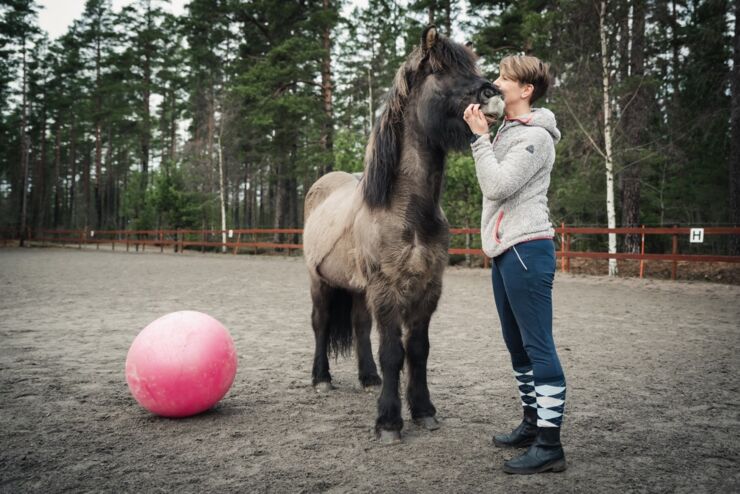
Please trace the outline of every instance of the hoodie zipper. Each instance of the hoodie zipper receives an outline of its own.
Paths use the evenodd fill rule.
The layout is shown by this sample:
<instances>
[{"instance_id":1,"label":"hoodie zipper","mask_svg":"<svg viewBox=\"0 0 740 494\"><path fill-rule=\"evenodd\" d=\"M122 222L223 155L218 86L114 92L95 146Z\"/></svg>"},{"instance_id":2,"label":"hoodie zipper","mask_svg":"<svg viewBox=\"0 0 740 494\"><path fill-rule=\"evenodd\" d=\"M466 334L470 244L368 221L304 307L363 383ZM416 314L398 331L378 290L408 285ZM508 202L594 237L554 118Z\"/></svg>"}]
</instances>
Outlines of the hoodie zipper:
<instances>
[{"instance_id":1,"label":"hoodie zipper","mask_svg":"<svg viewBox=\"0 0 740 494\"><path fill-rule=\"evenodd\" d=\"M500 225L503 218L504 213L503 210L499 213L499 215L496 222L494 230L494 240L500 245L501 241L498 234Z\"/></svg>"}]
</instances>

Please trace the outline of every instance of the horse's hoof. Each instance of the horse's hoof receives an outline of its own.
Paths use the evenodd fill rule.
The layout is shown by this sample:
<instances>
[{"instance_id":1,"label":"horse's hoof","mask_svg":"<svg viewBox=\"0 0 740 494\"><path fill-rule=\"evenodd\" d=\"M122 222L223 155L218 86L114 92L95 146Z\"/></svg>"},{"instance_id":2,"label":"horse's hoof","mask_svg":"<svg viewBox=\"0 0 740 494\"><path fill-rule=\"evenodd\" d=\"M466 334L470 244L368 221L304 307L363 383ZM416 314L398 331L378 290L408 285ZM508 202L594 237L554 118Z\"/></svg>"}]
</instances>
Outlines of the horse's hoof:
<instances>
[{"instance_id":1,"label":"horse's hoof","mask_svg":"<svg viewBox=\"0 0 740 494\"><path fill-rule=\"evenodd\" d=\"M381 386L379 385L368 385L363 387L363 389L366 393L373 394L377 394L381 391Z\"/></svg>"},{"instance_id":2,"label":"horse's hoof","mask_svg":"<svg viewBox=\"0 0 740 494\"><path fill-rule=\"evenodd\" d=\"M431 431L439 429L441 426L438 420L433 416L428 417L422 417L414 419L414 423L419 426L427 430Z\"/></svg>"},{"instance_id":3,"label":"horse's hoof","mask_svg":"<svg viewBox=\"0 0 740 494\"><path fill-rule=\"evenodd\" d=\"M334 389L334 386L329 382L318 382L314 387L316 391L316 392L321 393L328 392Z\"/></svg>"},{"instance_id":4,"label":"horse's hoof","mask_svg":"<svg viewBox=\"0 0 740 494\"><path fill-rule=\"evenodd\" d=\"M370 375L366 376L360 376L359 380L364 389L365 388L377 386L381 386L382 382L381 378L377 375Z\"/></svg>"},{"instance_id":5,"label":"horse's hoof","mask_svg":"<svg viewBox=\"0 0 740 494\"><path fill-rule=\"evenodd\" d=\"M381 429L378 434L378 438L382 445L392 445L401 443L401 436L400 431L392 430L385 430Z\"/></svg>"}]
</instances>

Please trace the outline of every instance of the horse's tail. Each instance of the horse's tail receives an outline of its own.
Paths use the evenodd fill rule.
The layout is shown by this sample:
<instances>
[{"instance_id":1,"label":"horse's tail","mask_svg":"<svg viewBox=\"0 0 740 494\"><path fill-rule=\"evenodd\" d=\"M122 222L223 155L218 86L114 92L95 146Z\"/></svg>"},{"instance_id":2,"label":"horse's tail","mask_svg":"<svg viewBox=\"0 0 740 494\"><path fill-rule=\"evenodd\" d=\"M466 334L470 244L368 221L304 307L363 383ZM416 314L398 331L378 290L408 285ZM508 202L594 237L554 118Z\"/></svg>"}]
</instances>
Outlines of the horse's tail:
<instances>
[{"instance_id":1,"label":"horse's tail","mask_svg":"<svg viewBox=\"0 0 740 494\"><path fill-rule=\"evenodd\" d=\"M341 289L333 289L329 306L329 320L328 324L329 334L329 351L336 356L341 355L347 355L351 353L353 339L352 318L352 308L353 300L351 292Z\"/></svg>"}]
</instances>

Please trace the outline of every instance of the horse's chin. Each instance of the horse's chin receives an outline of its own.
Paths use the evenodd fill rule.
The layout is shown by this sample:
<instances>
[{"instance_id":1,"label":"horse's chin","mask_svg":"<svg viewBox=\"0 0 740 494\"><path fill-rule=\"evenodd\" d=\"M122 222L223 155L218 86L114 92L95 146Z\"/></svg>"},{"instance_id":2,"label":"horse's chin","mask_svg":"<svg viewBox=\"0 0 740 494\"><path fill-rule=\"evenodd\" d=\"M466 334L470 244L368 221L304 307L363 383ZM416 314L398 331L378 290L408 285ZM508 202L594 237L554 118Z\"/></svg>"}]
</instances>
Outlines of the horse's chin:
<instances>
[{"instance_id":1,"label":"horse's chin","mask_svg":"<svg viewBox=\"0 0 740 494\"><path fill-rule=\"evenodd\" d=\"M496 124L498 121L500 117L500 115L494 114L495 115L488 114L484 114L487 123L489 127L489 128Z\"/></svg>"},{"instance_id":2,"label":"horse's chin","mask_svg":"<svg viewBox=\"0 0 740 494\"><path fill-rule=\"evenodd\" d=\"M499 120L504 114L504 107L505 105L503 100L500 96L496 96L489 99L485 104L481 105L480 109L485 116L489 124L489 126Z\"/></svg>"}]
</instances>

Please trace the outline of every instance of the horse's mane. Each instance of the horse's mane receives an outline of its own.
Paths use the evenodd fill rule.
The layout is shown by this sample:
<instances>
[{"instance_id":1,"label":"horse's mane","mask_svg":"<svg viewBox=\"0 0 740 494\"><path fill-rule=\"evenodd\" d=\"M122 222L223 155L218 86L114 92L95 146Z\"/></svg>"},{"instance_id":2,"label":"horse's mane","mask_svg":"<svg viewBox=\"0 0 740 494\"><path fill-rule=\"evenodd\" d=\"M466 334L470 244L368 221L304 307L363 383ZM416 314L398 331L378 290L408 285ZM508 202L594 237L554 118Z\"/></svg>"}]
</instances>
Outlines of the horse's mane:
<instances>
[{"instance_id":1,"label":"horse's mane","mask_svg":"<svg viewBox=\"0 0 740 494\"><path fill-rule=\"evenodd\" d=\"M388 206L393 193L393 188L399 169L399 163L404 130L404 114L410 92L418 75L423 75L424 69L434 72L449 70L478 73L475 54L469 48L438 34L433 26L428 26L422 36L422 46L416 47L396 73L392 85L387 94L381 114L375 122L367 146L365 156L365 171L363 181L363 196L365 201L371 208ZM431 29L435 30L432 45L426 48L423 46Z\"/></svg>"}]
</instances>

